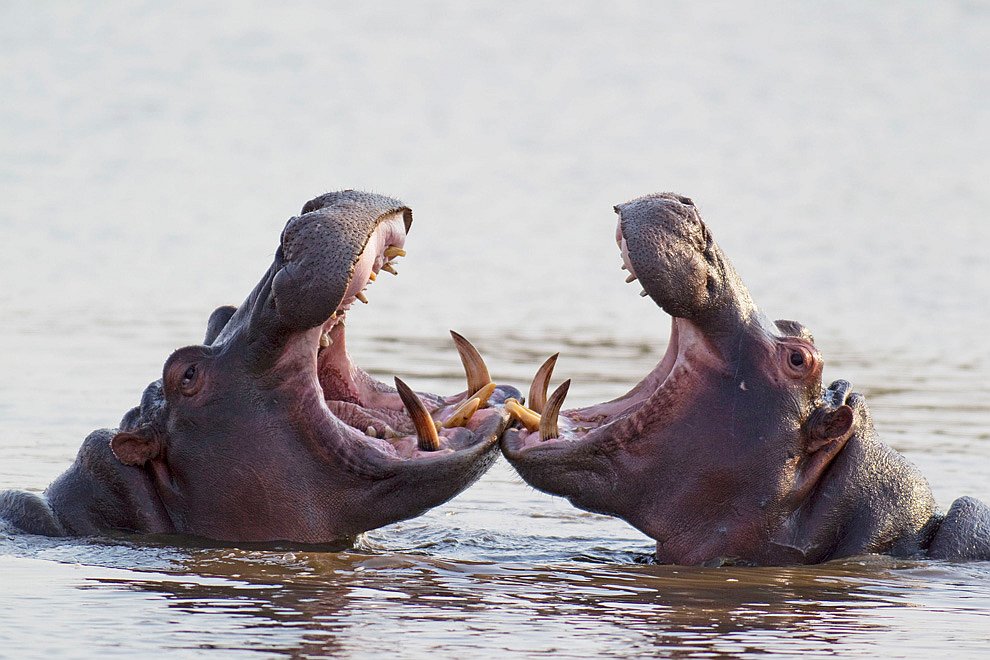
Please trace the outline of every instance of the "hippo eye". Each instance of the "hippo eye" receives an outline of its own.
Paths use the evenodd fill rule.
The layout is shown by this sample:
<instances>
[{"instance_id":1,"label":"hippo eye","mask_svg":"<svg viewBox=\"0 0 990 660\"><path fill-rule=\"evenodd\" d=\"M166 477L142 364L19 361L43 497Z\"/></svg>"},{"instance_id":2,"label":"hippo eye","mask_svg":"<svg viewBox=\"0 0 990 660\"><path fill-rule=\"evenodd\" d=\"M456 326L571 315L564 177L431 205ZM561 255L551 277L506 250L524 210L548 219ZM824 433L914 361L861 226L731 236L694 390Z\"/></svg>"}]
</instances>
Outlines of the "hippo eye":
<instances>
[{"instance_id":1,"label":"hippo eye","mask_svg":"<svg viewBox=\"0 0 990 660\"><path fill-rule=\"evenodd\" d=\"M807 348L803 346L796 346L792 345L786 348L786 364L793 376L798 377L802 377L811 371L815 365L815 358L812 352Z\"/></svg>"},{"instance_id":2,"label":"hippo eye","mask_svg":"<svg viewBox=\"0 0 990 660\"><path fill-rule=\"evenodd\" d=\"M190 365L184 373L180 382L180 388L184 394L189 395L194 394L197 388L195 386L196 383L197 369L196 365Z\"/></svg>"}]
</instances>

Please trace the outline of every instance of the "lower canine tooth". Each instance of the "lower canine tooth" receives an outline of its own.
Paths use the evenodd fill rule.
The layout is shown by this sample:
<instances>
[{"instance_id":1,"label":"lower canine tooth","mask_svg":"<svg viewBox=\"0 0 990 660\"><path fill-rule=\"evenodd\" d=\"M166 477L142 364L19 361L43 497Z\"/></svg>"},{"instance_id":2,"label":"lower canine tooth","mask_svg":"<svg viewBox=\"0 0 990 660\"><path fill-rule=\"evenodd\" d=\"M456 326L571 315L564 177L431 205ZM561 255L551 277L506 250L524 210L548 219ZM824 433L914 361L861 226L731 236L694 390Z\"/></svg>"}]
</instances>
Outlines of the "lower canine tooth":
<instances>
[{"instance_id":1,"label":"lower canine tooth","mask_svg":"<svg viewBox=\"0 0 990 660\"><path fill-rule=\"evenodd\" d=\"M355 294L355 297L363 303L368 304L369 302L367 298L363 292L360 291Z\"/></svg>"},{"instance_id":2,"label":"lower canine tooth","mask_svg":"<svg viewBox=\"0 0 990 660\"><path fill-rule=\"evenodd\" d=\"M558 416L571 382L569 378L561 384L550 396L548 399L541 418L539 427L541 439L545 441L559 437L558 422Z\"/></svg>"},{"instance_id":3,"label":"lower canine tooth","mask_svg":"<svg viewBox=\"0 0 990 660\"><path fill-rule=\"evenodd\" d=\"M451 334L465 370L467 381L467 396L472 396L492 382L486 364L478 351L469 341L459 334L451 330Z\"/></svg>"},{"instance_id":4,"label":"lower canine tooth","mask_svg":"<svg viewBox=\"0 0 990 660\"><path fill-rule=\"evenodd\" d=\"M436 425L420 398L399 378L395 377L395 385L399 395L415 427L418 440L418 448L423 451L436 451L440 449L439 437Z\"/></svg>"},{"instance_id":5,"label":"lower canine tooth","mask_svg":"<svg viewBox=\"0 0 990 660\"><path fill-rule=\"evenodd\" d=\"M329 347L332 343L329 332L327 332L320 335L320 347L324 348Z\"/></svg>"},{"instance_id":6,"label":"lower canine tooth","mask_svg":"<svg viewBox=\"0 0 990 660\"><path fill-rule=\"evenodd\" d=\"M377 431L374 426L368 426L366 432L366 434L373 437L377 437Z\"/></svg>"},{"instance_id":7,"label":"lower canine tooth","mask_svg":"<svg viewBox=\"0 0 990 660\"><path fill-rule=\"evenodd\" d=\"M541 366L538 370L530 387L528 403L533 410L538 413L542 413L546 402L549 383L559 352L548 358Z\"/></svg>"}]
</instances>

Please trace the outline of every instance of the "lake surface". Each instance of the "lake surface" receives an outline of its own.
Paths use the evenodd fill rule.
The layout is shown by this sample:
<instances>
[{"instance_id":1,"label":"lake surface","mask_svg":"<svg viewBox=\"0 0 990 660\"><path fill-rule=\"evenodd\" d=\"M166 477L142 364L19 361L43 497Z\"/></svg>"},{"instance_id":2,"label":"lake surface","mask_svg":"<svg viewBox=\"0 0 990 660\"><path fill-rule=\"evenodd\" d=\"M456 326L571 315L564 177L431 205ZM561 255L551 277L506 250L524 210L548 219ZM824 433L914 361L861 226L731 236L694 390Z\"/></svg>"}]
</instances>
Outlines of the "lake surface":
<instances>
[{"instance_id":1,"label":"lake surface","mask_svg":"<svg viewBox=\"0 0 990 660\"><path fill-rule=\"evenodd\" d=\"M982 2L719 3L703 7L657 3L356 3L99 4L4 2L0 19L0 486L40 490L69 465L88 431L117 423L174 348L199 341L213 307L242 300L268 266L284 221L319 192L353 186L406 200L416 217L399 277L380 279L370 290L371 304L349 315L348 338L354 360L385 381L397 374L418 389L453 393L462 387L458 360L446 334L451 327L476 341L497 380L525 388L543 357L560 349L556 379L574 378L568 404L583 405L619 395L655 364L666 343L669 319L623 280L614 243L612 205L645 193L671 189L691 196L766 313L808 324L827 358L826 379L845 377L867 395L881 436L923 469L943 507L964 493L990 500L990 46L990 8ZM861 557L814 567L698 569L643 564L652 542L620 521L578 511L525 485L502 460L474 487L423 517L374 531L350 552L324 553L45 539L0 531L0 657L107 656L215 657L340 656L749 656L753 655L984 656L990 648L990 566Z\"/></svg>"}]
</instances>

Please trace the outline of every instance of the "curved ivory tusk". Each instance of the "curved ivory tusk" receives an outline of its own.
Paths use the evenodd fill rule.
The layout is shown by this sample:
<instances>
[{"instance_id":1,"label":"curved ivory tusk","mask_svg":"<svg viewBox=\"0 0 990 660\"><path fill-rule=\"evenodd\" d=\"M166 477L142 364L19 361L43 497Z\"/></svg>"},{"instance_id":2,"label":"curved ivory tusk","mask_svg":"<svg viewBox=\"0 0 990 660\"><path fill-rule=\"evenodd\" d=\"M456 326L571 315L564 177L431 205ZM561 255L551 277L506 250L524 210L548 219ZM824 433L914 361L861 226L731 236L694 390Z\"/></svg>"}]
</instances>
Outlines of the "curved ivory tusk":
<instances>
[{"instance_id":1,"label":"curved ivory tusk","mask_svg":"<svg viewBox=\"0 0 990 660\"><path fill-rule=\"evenodd\" d=\"M550 396L541 417L539 427L542 440L549 440L559 437L558 424L558 417L560 410L569 388L571 381L570 378L561 384Z\"/></svg>"},{"instance_id":2,"label":"curved ivory tusk","mask_svg":"<svg viewBox=\"0 0 990 660\"><path fill-rule=\"evenodd\" d=\"M418 396L399 378L395 376L394 381L399 395L415 427L418 439L418 448L423 451L436 451L440 449L440 442L436 426L431 416Z\"/></svg>"},{"instance_id":3,"label":"curved ivory tusk","mask_svg":"<svg viewBox=\"0 0 990 660\"><path fill-rule=\"evenodd\" d=\"M542 413L546 403L548 388L549 384L559 353L556 353L551 356L541 365L533 379L529 392L529 396L528 403L530 408L537 413Z\"/></svg>"},{"instance_id":4,"label":"curved ivory tusk","mask_svg":"<svg viewBox=\"0 0 990 660\"><path fill-rule=\"evenodd\" d=\"M488 384L492 382L487 366L477 349L463 336L451 330L451 334L465 370L467 381L467 396L471 397Z\"/></svg>"}]
</instances>

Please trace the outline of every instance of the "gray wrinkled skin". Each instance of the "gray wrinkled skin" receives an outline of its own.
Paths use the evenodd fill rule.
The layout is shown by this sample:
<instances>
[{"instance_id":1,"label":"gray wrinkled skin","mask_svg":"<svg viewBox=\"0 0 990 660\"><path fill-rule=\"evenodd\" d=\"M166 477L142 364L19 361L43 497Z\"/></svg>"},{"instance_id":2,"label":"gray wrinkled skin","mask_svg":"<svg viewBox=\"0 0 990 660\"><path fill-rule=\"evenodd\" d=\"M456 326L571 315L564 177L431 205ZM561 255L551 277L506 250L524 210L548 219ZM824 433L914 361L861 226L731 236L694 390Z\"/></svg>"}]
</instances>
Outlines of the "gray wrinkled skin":
<instances>
[{"instance_id":1,"label":"gray wrinkled skin","mask_svg":"<svg viewBox=\"0 0 990 660\"><path fill-rule=\"evenodd\" d=\"M400 216L407 232L412 220L410 209L394 199L355 191L328 193L305 204L302 214L287 221L273 263L242 305L219 307L208 319L204 344L177 349L165 362L161 379L148 385L138 406L125 414L118 429L96 430L85 439L74 463L40 495L17 491L0 492L0 517L25 532L54 536L122 533L190 535L225 542L286 542L338 547L347 545L361 532L415 516L450 499L479 478L496 459L498 438L508 422L504 411L491 408L473 418L471 428L455 428L447 434L443 451L402 453L386 440L368 436L328 409L334 392L323 390L320 370L334 366L319 341L322 327L344 300L354 268L374 231L387 219L390 233ZM361 381L354 396L375 398L367 410L402 416L393 390L348 363L344 367ZM512 388L503 388L499 396L519 396ZM338 346L343 346L343 324L337 328Z\"/></svg>"},{"instance_id":2,"label":"gray wrinkled skin","mask_svg":"<svg viewBox=\"0 0 990 660\"><path fill-rule=\"evenodd\" d=\"M990 559L990 509L973 499L958 500L946 518L939 513L926 480L913 465L877 438L865 399L842 380L823 388L821 377L823 361L808 330L795 321L767 322L690 199L671 192L645 196L614 207L620 218L617 239L630 267L651 299L674 318L670 346L660 364L628 393L609 403L561 412L562 437L544 442L517 427L506 432L501 449L522 477L534 487L569 499L577 507L622 518L657 541L657 560L667 563L692 564L731 562L766 565L810 563L867 553L958 559Z\"/></svg>"}]
</instances>

